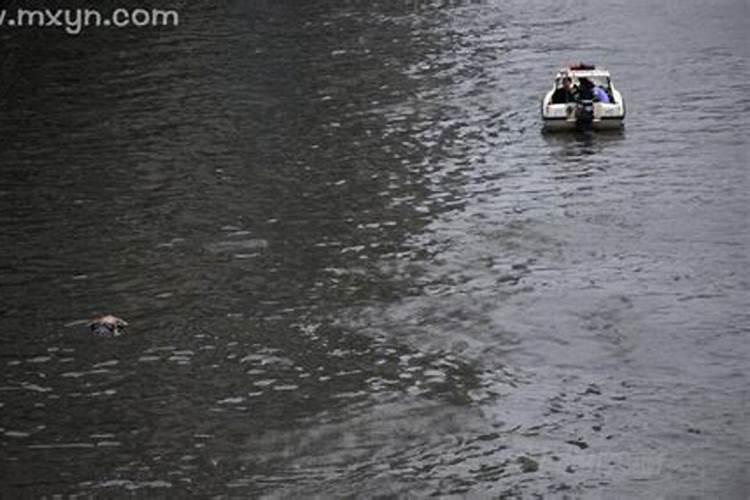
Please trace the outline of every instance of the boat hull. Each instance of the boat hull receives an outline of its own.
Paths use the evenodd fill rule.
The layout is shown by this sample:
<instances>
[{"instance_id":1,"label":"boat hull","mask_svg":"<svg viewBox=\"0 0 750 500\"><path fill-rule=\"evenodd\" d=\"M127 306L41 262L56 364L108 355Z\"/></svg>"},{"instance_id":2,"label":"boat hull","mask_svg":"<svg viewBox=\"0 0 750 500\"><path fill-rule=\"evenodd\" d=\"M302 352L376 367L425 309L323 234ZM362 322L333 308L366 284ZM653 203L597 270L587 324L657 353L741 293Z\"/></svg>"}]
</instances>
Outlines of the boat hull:
<instances>
[{"instance_id":1,"label":"boat hull","mask_svg":"<svg viewBox=\"0 0 750 500\"><path fill-rule=\"evenodd\" d=\"M624 118L604 118L594 119L589 125L581 126L575 118L559 119L561 118L543 118L543 130L546 132L560 132L582 130L590 129L595 131L616 130L623 128L624 124Z\"/></svg>"}]
</instances>

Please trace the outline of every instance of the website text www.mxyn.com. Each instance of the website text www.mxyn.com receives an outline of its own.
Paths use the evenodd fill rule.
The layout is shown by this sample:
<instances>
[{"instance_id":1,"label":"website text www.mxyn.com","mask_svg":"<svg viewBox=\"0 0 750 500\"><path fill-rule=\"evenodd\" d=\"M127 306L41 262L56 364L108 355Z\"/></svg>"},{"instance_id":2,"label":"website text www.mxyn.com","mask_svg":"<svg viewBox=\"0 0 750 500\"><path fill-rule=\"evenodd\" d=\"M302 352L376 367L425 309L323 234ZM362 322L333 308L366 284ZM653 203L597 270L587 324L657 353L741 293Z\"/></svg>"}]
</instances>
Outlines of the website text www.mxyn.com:
<instances>
[{"instance_id":1,"label":"website text www.mxyn.com","mask_svg":"<svg viewBox=\"0 0 750 500\"><path fill-rule=\"evenodd\" d=\"M19 8L14 10L8 9L0 9L0 30L31 28L59 29L70 35L78 35L88 28L108 27L115 28L143 28L178 27L180 20L178 11L172 10L135 8L137 9L118 8L108 12L104 12L94 9L37 9Z\"/></svg>"}]
</instances>

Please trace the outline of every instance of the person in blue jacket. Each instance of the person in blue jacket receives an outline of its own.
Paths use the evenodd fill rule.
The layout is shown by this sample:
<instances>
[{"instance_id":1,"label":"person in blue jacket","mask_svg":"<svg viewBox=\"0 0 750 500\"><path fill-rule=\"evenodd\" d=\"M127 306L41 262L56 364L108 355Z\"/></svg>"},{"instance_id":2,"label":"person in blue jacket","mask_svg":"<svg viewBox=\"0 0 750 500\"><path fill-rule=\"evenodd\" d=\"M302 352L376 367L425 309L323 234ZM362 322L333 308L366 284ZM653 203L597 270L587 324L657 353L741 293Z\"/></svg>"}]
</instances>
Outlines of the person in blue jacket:
<instances>
[{"instance_id":1,"label":"person in blue jacket","mask_svg":"<svg viewBox=\"0 0 750 500\"><path fill-rule=\"evenodd\" d=\"M606 91L601 87L595 85L593 89L594 100L603 103L610 103L609 97Z\"/></svg>"}]
</instances>

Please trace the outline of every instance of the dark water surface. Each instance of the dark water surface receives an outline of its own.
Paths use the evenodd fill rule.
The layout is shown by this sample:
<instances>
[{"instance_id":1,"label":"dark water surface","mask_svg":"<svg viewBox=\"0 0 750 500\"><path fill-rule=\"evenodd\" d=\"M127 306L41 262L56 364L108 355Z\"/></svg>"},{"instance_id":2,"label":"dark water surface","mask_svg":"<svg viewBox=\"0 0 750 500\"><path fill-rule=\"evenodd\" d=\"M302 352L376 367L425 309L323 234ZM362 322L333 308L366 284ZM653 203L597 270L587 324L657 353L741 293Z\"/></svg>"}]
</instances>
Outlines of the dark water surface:
<instances>
[{"instance_id":1,"label":"dark water surface","mask_svg":"<svg viewBox=\"0 0 750 500\"><path fill-rule=\"evenodd\" d=\"M0 109L0 496L275 498L405 497L684 498L744 498L748 489L750 277L748 4L744 0L626 1L346 2L193 2L182 7L180 28L156 30L94 30L75 37L48 30L2 31ZM608 65L628 104L627 128L623 133L583 137L540 135L539 101L560 64L581 59ZM128 336L92 338L76 321L111 312L130 321Z\"/></svg>"}]
</instances>

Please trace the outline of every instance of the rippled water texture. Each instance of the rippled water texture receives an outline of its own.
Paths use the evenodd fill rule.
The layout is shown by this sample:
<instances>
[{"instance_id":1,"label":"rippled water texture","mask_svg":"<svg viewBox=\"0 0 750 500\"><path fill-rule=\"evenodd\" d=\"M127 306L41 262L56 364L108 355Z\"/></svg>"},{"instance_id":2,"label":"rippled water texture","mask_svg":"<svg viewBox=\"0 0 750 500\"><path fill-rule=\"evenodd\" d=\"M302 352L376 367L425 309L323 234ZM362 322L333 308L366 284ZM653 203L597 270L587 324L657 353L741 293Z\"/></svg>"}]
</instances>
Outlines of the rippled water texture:
<instances>
[{"instance_id":1,"label":"rippled water texture","mask_svg":"<svg viewBox=\"0 0 750 500\"><path fill-rule=\"evenodd\" d=\"M0 109L0 497L71 495L102 497L325 498L417 497L744 498L748 487L750 277L748 187L748 2L625 1L343 2L191 2L181 8L181 27L161 30L97 30L75 37L52 31L2 31ZM540 134L539 101L560 64L581 60L606 64L627 101L627 127L623 133L584 136ZM129 321L126 335L108 338L89 335L83 320L109 312Z\"/></svg>"}]
</instances>

